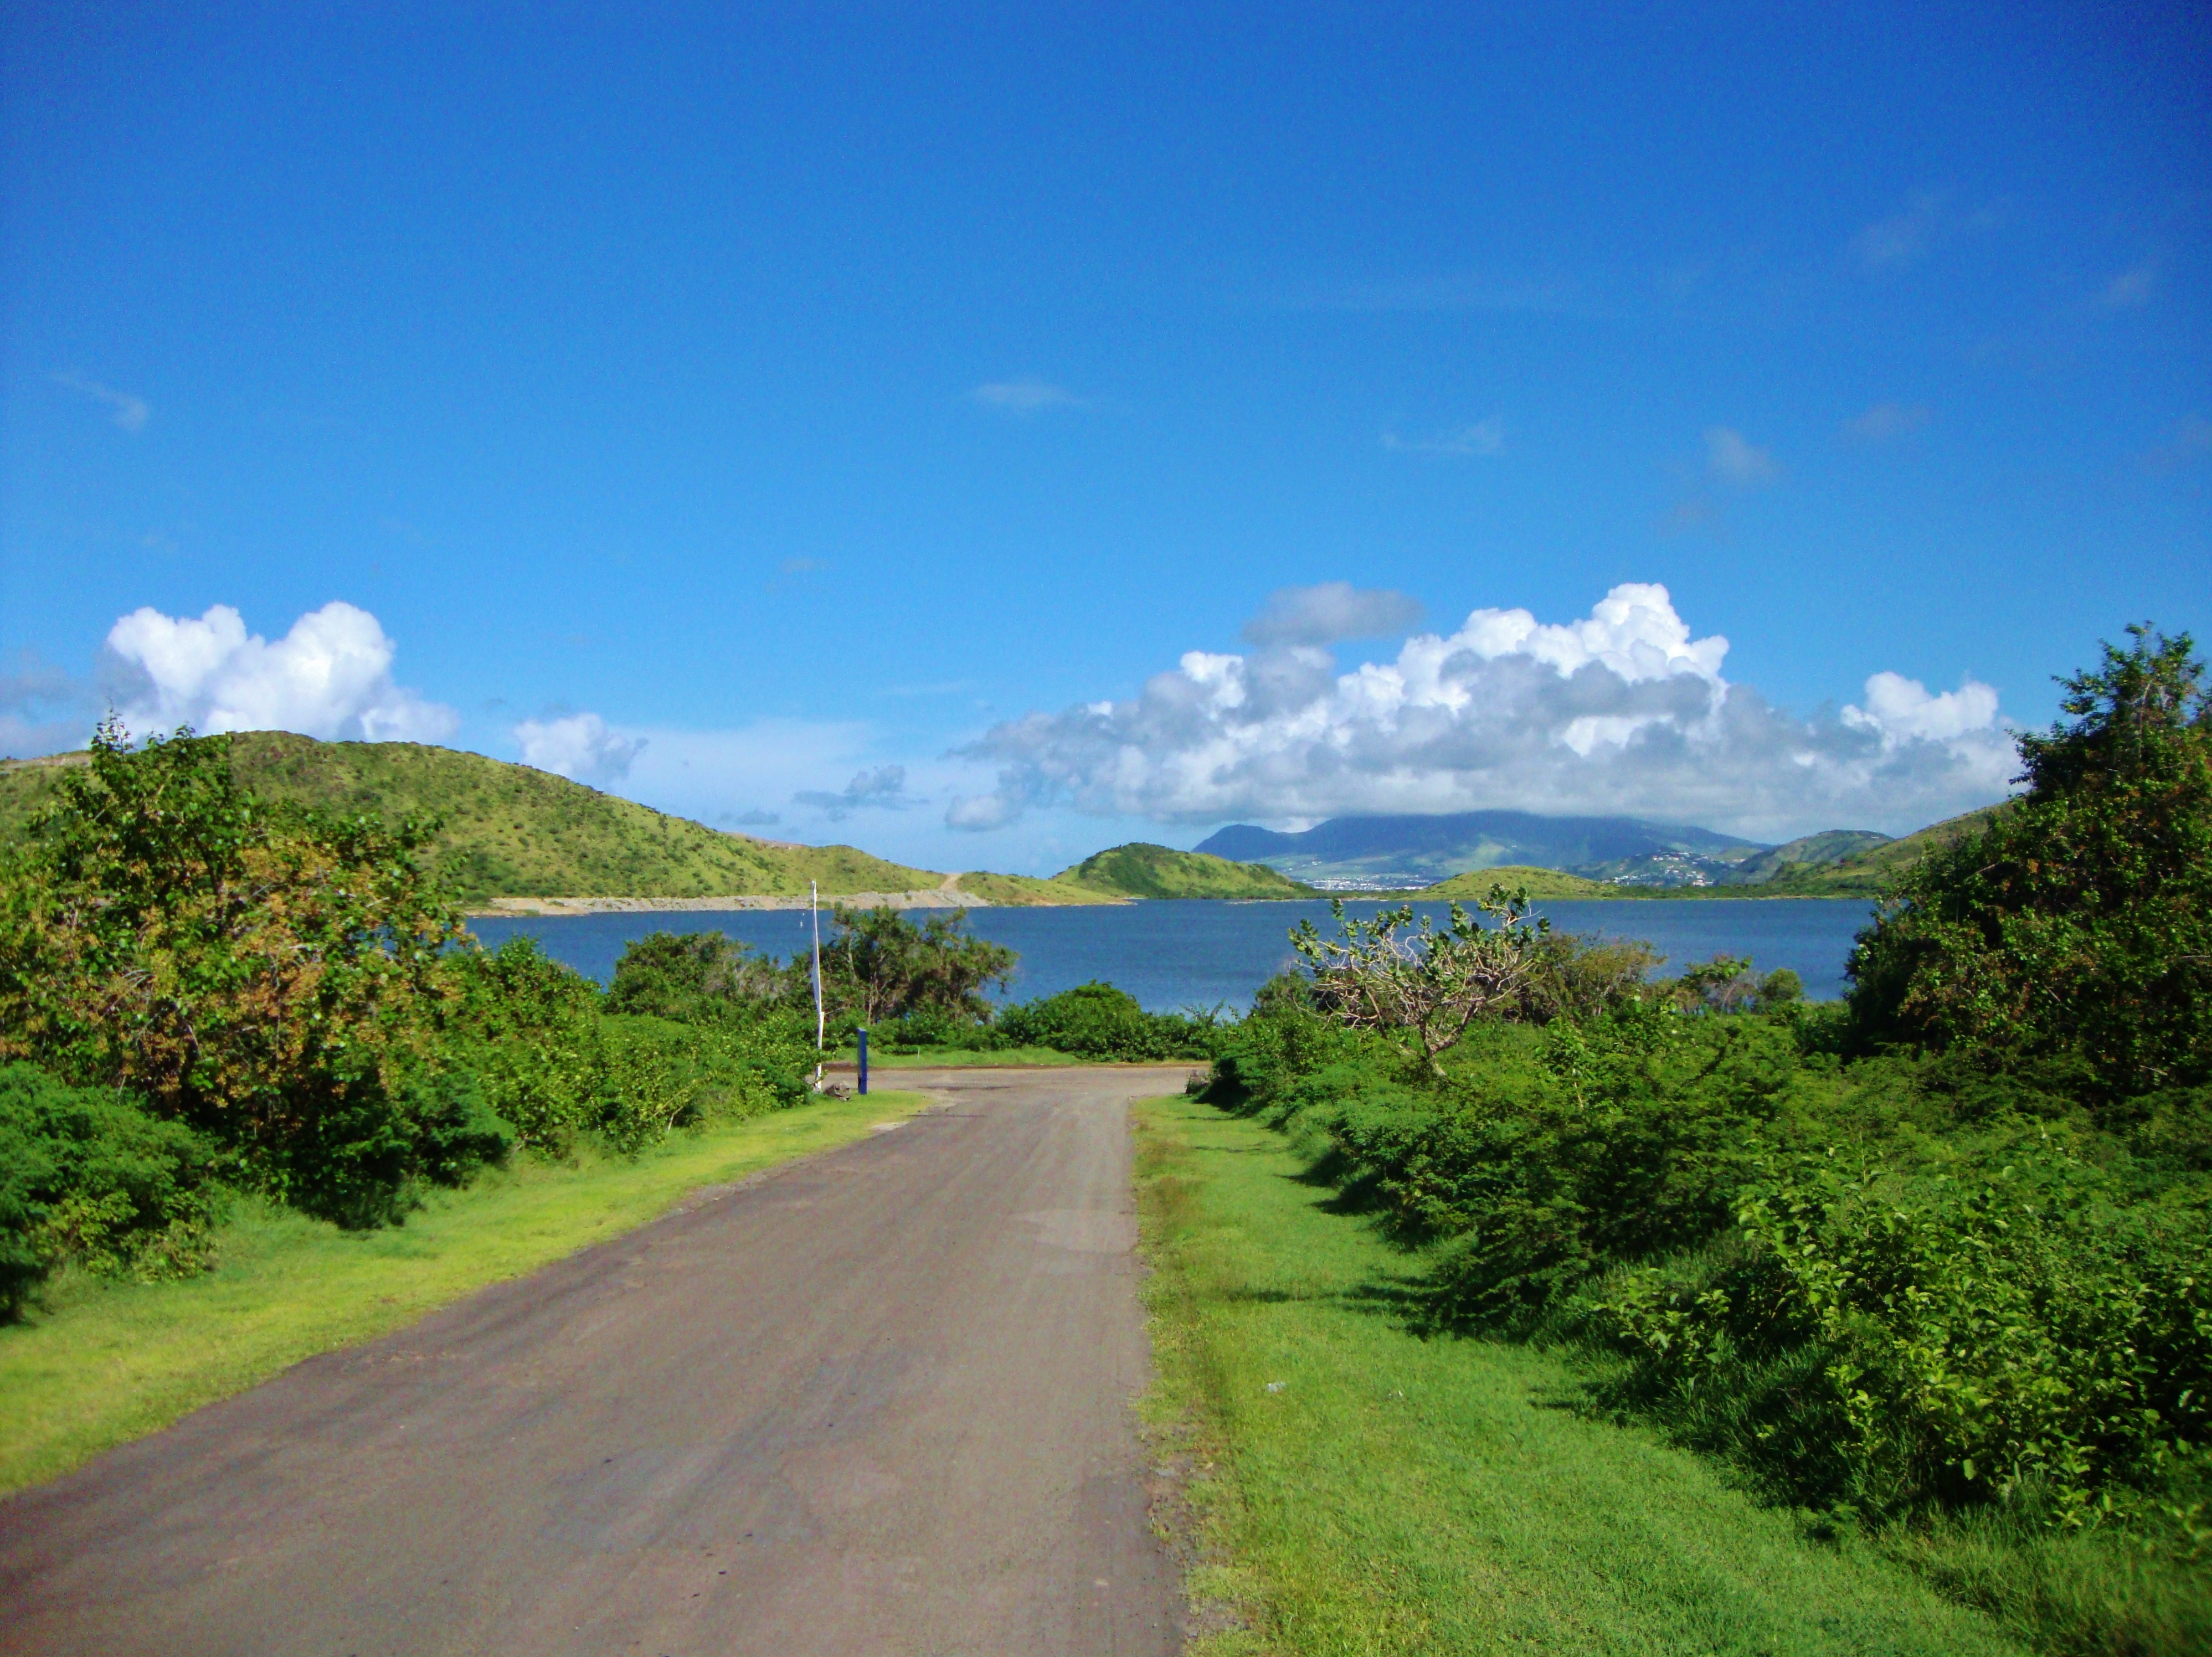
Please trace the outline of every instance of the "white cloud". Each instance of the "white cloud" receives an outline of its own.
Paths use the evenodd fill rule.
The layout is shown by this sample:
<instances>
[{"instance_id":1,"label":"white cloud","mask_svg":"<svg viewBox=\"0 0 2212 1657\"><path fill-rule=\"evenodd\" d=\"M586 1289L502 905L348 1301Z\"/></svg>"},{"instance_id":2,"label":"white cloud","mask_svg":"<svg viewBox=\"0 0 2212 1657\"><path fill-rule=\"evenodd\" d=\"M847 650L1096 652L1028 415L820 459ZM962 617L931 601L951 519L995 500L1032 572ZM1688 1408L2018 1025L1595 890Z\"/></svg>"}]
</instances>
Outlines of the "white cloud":
<instances>
[{"instance_id":1,"label":"white cloud","mask_svg":"<svg viewBox=\"0 0 2212 1657\"><path fill-rule=\"evenodd\" d=\"M511 730L526 765L579 781L596 785L610 784L627 775L634 761L647 744L644 738L623 735L609 726L599 713L587 712L572 715L520 722Z\"/></svg>"},{"instance_id":2,"label":"white cloud","mask_svg":"<svg viewBox=\"0 0 2212 1657\"><path fill-rule=\"evenodd\" d=\"M1925 407L1887 402L1874 405L1862 414L1843 423L1844 434L1856 442L1869 444L1882 443L1918 430L1927 423L1930 414Z\"/></svg>"},{"instance_id":3,"label":"white cloud","mask_svg":"<svg viewBox=\"0 0 2212 1657\"><path fill-rule=\"evenodd\" d=\"M1775 480L1782 470L1769 452L1753 446L1740 432L1725 427L1712 427L1705 433L1709 470L1715 477L1735 486L1750 488Z\"/></svg>"},{"instance_id":4,"label":"white cloud","mask_svg":"<svg viewBox=\"0 0 2212 1657\"><path fill-rule=\"evenodd\" d=\"M1998 712L1998 694L1989 686L1967 679L1958 691L1932 695L1919 683L1888 671L1871 675L1863 686L1864 707L1845 707L1841 716L1847 726L1878 732L1890 749L1912 740L1945 743L1996 727Z\"/></svg>"},{"instance_id":5,"label":"white cloud","mask_svg":"<svg viewBox=\"0 0 2212 1657\"><path fill-rule=\"evenodd\" d=\"M300 617L283 638L273 643L247 631L238 610L216 604L198 619L170 617L149 606L117 621L105 641L118 684L117 708L128 728L140 736L186 723L204 732L276 729L329 739L434 741L451 734L459 725L455 712L394 683L390 671L397 649L373 615L346 603L333 602Z\"/></svg>"},{"instance_id":6,"label":"white cloud","mask_svg":"<svg viewBox=\"0 0 2212 1657\"><path fill-rule=\"evenodd\" d=\"M971 399L985 405L1024 415L1056 408L1083 407L1085 399L1061 387L1032 378L981 385L969 393Z\"/></svg>"},{"instance_id":7,"label":"white cloud","mask_svg":"<svg viewBox=\"0 0 2212 1657\"><path fill-rule=\"evenodd\" d=\"M1382 439L1382 447L1396 452L1468 456L1486 456L1501 453L1505 444L1502 418L1492 416L1471 425L1427 438L1405 439L1387 432Z\"/></svg>"},{"instance_id":8,"label":"white cloud","mask_svg":"<svg viewBox=\"0 0 2212 1657\"><path fill-rule=\"evenodd\" d=\"M150 419L150 405L142 398L112 389L72 371L52 375L54 383L108 406L114 423L125 431L135 433L143 429Z\"/></svg>"},{"instance_id":9,"label":"white cloud","mask_svg":"<svg viewBox=\"0 0 2212 1657\"><path fill-rule=\"evenodd\" d=\"M1419 623L1423 615L1420 602L1395 590L1358 589L1342 581L1304 587L1281 589L1272 594L1259 613L1242 630L1246 641L1263 646L1283 645L1325 645L1348 639L1371 638L1402 634Z\"/></svg>"},{"instance_id":10,"label":"white cloud","mask_svg":"<svg viewBox=\"0 0 2212 1657\"><path fill-rule=\"evenodd\" d=\"M1190 652L1131 699L1030 715L996 725L962 756L998 765L997 789L956 799L947 824L972 828L1008 825L1027 809L1055 806L1183 824L1508 807L1557 813L1619 813L1693 822L1771 839L1839 825L1907 828L2003 796L2014 759L1991 689L1972 683L1938 696L1892 674L1869 680L1863 706L1807 719L1770 707L1755 689L1724 678L1725 638L1694 636L1662 586L1626 583L1573 622L1541 624L1526 610L1477 609L1455 633L1412 637L1393 658L1340 673L1325 650L1295 645L1237 655Z\"/></svg>"}]
</instances>

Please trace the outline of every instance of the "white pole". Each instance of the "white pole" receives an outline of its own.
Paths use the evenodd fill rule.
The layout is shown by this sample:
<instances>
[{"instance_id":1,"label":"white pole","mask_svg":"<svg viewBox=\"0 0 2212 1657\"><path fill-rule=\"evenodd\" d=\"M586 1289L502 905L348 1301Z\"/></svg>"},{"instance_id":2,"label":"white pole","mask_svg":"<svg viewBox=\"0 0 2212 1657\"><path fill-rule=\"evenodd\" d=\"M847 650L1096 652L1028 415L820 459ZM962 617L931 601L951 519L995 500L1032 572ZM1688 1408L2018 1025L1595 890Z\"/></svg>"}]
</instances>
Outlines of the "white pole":
<instances>
[{"instance_id":1,"label":"white pole","mask_svg":"<svg viewBox=\"0 0 2212 1657\"><path fill-rule=\"evenodd\" d=\"M817 882L810 881L810 907L812 918L812 950L811 977L817 1024L817 1055L824 1049L825 1023L821 973ZM816 1078L818 1086L822 1075L822 1065L817 1061Z\"/></svg>"}]
</instances>

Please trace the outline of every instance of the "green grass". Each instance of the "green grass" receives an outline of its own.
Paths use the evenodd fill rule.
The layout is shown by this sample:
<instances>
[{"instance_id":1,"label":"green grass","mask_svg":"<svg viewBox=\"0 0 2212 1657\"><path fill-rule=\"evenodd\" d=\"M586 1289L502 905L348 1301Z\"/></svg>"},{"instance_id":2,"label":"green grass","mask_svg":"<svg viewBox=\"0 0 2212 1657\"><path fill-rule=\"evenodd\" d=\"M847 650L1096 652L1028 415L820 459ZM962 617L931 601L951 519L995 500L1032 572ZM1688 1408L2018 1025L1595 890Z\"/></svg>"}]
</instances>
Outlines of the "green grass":
<instances>
[{"instance_id":1,"label":"green grass","mask_svg":"<svg viewBox=\"0 0 2212 1657\"><path fill-rule=\"evenodd\" d=\"M1378 1656L1384 1653L1735 1654L1947 1654L1955 1657L2022 1650L1984 1618L1941 1599L1915 1575L1857 1540L1814 1541L1790 1514L1760 1508L1711 1466L1650 1435L1580 1413L1573 1375L1558 1358L1525 1347L1410 1333L1393 1294L1406 1262L1362 1220L1332 1212L1330 1193L1302 1179L1308 1159L1279 1134L1194 1100L1142 1106L1139 1130L1139 1197L1158 1378L1147 1414L1200 1475L1190 1484L1200 1633L1193 1652Z\"/></svg>"},{"instance_id":2,"label":"green grass","mask_svg":"<svg viewBox=\"0 0 2212 1657\"><path fill-rule=\"evenodd\" d=\"M864 1100L828 1101L681 1135L631 1161L584 1155L569 1165L526 1158L464 1191L436 1193L400 1228L354 1234L260 1203L245 1203L222 1231L215 1271L179 1283L106 1285L73 1273L52 1284L46 1307L0 1332L0 1493L55 1477L110 1448L159 1429L201 1406L243 1390L314 1354L368 1340L491 1284L514 1278L655 1218L687 1193L861 1138L876 1124L910 1114L925 1104L921 1095L883 1091Z\"/></svg>"},{"instance_id":3,"label":"green grass","mask_svg":"<svg viewBox=\"0 0 2212 1657\"><path fill-rule=\"evenodd\" d=\"M1180 851L1140 841L1103 850L1054 877L1054 883L1066 883L1116 896L1152 899L1288 899L1316 896L1314 889L1264 865L1237 862L1202 853Z\"/></svg>"}]
</instances>

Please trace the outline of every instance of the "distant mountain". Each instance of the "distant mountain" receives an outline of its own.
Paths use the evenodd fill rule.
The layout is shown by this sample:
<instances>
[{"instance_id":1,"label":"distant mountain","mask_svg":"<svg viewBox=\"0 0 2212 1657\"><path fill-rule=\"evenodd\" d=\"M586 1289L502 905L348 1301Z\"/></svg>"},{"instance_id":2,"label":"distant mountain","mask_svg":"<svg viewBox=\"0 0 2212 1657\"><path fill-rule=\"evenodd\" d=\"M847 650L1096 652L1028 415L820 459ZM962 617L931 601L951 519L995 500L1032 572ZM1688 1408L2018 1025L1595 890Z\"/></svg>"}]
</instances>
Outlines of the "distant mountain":
<instances>
[{"instance_id":1,"label":"distant mountain","mask_svg":"<svg viewBox=\"0 0 2212 1657\"><path fill-rule=\"evenodd\" d=\"M1292 877L1328 889L1401 889L1427 886L1467 871L1514 865L1568 871L1615 883L1665 885L1719 883L1745 861L1772 848L1715 831L1622 817L1559 817L1502 810L1433 816L1360 816L1333 819L1295 834L1239 824L1222 828L1195 848L1201 853L1268 865Z\"/></svg>"},{"instance_id":2,"label":"distant mountain","mask_svg":"<svg viewBox=\"0 0 2212 1657\"><path fill-rule=\"evenodd\" d=\"M1312 889L1263 865L1233 861L1200 852L1184 852L1140 841L1102 851L1054 877L1053 885L1078 887L1093 892L1131 898L1295 898L1312 895Z\"/></svg>"}]
</instances>

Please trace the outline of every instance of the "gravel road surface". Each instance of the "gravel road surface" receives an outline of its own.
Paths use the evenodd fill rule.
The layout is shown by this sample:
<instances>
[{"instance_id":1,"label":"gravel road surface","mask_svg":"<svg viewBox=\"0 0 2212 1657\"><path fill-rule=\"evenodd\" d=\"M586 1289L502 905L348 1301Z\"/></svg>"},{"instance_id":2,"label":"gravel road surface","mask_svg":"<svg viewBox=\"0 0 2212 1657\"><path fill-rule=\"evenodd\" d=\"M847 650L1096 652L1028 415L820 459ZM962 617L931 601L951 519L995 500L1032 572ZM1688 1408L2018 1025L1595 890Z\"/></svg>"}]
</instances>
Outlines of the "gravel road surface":
<instances>
[{"instance_id":1,"label":"gravel road surface","mask_svg":"<svg viewBox=\"0 0 2212 1657\"><path fill-rule=\"evenodd\" d=\"M1170 1654L1180 1648L1176 1583L1146 1523L1146 1475L1130 1408L1147 1369L1135 1280L1127 1102L1182 1087L1184 1068L884 1072L881 1082L936 1093L944 1107L745 1187L706 1193L655 1224L473 1297L374 1344L328 1355L0 1506L0 1652L135 1657L425 1657L428 1654Z\"/></svg>"}]
</instances>

